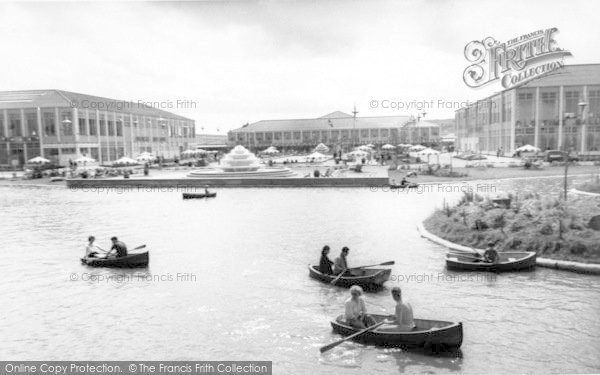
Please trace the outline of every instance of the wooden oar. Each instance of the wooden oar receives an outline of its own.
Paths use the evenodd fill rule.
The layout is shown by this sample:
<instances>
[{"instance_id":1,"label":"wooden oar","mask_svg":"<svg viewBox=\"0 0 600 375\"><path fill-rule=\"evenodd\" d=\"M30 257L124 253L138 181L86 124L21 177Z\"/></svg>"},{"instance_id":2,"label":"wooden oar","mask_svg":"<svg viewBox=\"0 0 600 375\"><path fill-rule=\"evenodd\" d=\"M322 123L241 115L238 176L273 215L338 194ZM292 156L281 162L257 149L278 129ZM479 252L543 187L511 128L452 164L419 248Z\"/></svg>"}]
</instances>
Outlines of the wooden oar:
<instances>
[{"instance_id":1,"label":"wooden oar","mask_svg":"<svg viewBox=\"0 0 600 375\"><path fill-rule=\"evenodd\" d=\"M330 282L331 285L335 285L336 282L343 276L346 271L355 269L359 269L368 267L377 266L391 265L395 264L395 261L388 261L383 263L370 265L356 267L344 269L335 279Z\"/></svg>"},{"instance_id":2,"label":"wooden oar","mask_svg":"<svg viewBox=\"0 0 600 375\"><path fill-rule=\"evenodd\" d=\"M327 345L320 348L320 352L323 353L335 347L348 340L352 339L372 330L380 326L386 322L382 321L378 323L364 329L358 332L344 338L333 343Z\"/></svg>"}]
</instances>

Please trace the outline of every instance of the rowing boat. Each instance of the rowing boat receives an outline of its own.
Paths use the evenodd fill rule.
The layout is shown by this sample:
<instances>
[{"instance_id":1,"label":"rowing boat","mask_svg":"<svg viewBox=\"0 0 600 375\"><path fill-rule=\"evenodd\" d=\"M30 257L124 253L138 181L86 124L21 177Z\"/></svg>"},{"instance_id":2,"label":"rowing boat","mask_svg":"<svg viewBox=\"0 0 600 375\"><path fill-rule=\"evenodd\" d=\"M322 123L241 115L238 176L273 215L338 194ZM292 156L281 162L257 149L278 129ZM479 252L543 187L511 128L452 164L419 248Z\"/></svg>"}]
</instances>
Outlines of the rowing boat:
<instances>
[{"instance_id":1,"label":"rowing boat","mask_svg":"<svg viewBox=\"0 0 600 375\"><path fill-rule=\"evenodd\" d=\"M348 276L343 276L336 281L335 285L343 287L350 287L354 285L359 285L365 290L375 290L381 288L386 281L390 278L391 273L391 269L353 269L349 271L346 271L352 274ZM318 266L308 265L310 277L325 283L330 283L339 275L330 275L320 272Z\"/></svg>"},{"instance_id":2,"label":"rowing boat","mask_svg":"<svg viewBox=\"0 0 600 375\"><path fill-rule=\"evenodd\" d=\"M443 321L420 319L414 319L416 327L412 331L406 332L400 332L394 324L385 324L373 330L357 336L354 340L365 344L387 347L414 348L434 349L442 351L449 351L458 349L462 343L463 337L462 322L455 323ZM341 315L331 322L333 331L344 336L348 336L359 331L345 323L344 315ZM390 317L386 315L369 314L378 323Z\"/></svg>"},{"instance_id":3,"label":"rowing boat","mask_svg":"<svg viewBox=\"0 0 600 375\"><path fill-rule=\"evenodd\" d=\"M217 193L216 192L214 193L207 193L209 194L204 193L200 194L194 193L183 193L183 199L195 199L208 198L212 198L216 197Z\"/></svg>"},{"instance_id":4,"label":"rowing boat","mask_svg":"<svg viewBox=\"0 0 600 375\"><path fill-rule=\"evenodd\" d=\"M406 183L408 184L393 185L389 185L390 189L403 189L407 188L409 189L414 188L418 188L419 186L419 184L415 183Z\"/></svg>"},{"instance_id":5,"label":"rowing boat","mask_svg":"<svg viewBox=\"0 0 600 375\"><path fill-rule=\"evenodd\" d=\"M91 257L87 257L81 258L81 262L86 265L93 267L101 267L124 268L130 268L147 267L149 262L149 252L146 252L134 254L130 254L124 257L99 258Z\"/></svg>"},{"instance_id":6,"label":"rowing boat","mask_svg":"<svg viewBox=\"0 0 600 375\"><path fill-rule=\"evenodd\" d=\"M463 271L479 271L502 272L517 271L531 269L535 267L536 263L536 252L498 252L498 261L494 263L485 262L479 257L474 254L464 253L465 254L453 253L446 253L446 264L448 269Z\"/></svg>"}]
</instances>

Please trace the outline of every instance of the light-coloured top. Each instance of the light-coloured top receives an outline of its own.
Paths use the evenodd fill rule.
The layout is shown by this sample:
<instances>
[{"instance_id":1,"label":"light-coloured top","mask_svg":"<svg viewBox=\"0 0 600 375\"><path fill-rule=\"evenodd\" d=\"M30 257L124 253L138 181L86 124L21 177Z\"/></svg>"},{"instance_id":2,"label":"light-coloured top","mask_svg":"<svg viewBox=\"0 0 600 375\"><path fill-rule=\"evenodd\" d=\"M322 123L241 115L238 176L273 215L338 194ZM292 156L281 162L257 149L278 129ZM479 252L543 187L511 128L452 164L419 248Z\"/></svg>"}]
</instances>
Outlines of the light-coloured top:
<instances>
[{"instance_id":1,"label":"light-coloured top","mask_svg":"<svg viewBox=\"0 0 600 375\"><path fill-rule=\"evenodd\" d=\"M345 258L343 258L340 256L341 257L337 257L334 261L334 267L333 272L336 274L338 274L342 272L348 268L347 262Z\"/></svg>"},{"instance_id":2,"label":"light-coloured top","mask_svg":"<svg viewBox=\"0 0 600 375\"><path fill-rule=\"evenodd\" d=\"M351 297L346 300L345 305L345 318L347 321L349 320L358 318L360 314L366 314L366 306L363 298L361 297L354 299Z\"/></svg>"},{"instance_id":3,"label":"light-coloured top","mask_svg":"<svg viewBox=\"0 0 600 375\"><path fill-rule=\"evenodd\" d=\"M403 330L409 330L415 327L415 324L413 318L413 310L411 305L406 302L399 301L396 305L395 310L396 324Z\"/></svg>"},{"instance_id":4,"label":"light-coloured top","mask_svg":"<svg viewBox=\"0 0 600 375\"><path fill-rule=\"evenodd\" d=\"M96 245L92 245L88 244L86 247L85 255L88 256L93 252L98 252L99 250L99 249Z\"/></svg>"}]
</instances>

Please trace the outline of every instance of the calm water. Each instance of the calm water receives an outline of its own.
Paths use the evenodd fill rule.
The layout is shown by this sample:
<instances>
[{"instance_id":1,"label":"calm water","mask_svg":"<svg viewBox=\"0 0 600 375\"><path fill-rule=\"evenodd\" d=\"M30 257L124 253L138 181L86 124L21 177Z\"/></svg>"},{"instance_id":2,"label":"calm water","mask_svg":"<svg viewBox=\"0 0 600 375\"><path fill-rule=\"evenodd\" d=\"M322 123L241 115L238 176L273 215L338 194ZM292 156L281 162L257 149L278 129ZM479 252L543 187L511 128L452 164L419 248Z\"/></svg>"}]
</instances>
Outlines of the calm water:
<instances>
[{"instance_id":1,"label":"calm water","mask_svg":"<svg viewBox=\"0 0 600 375\"><path fill-rule=\"evenodd\" d=\"M472 273L472 279L445 270L442 248L419 237L414 225L446 200L456 199L461 193L400 194L362 189L220 189L216 200L184 201L178 192L132 192L104 194L68 190L63 187L0 188L0 236L3 240L0 267L0 359L198 360L273 360L275 373L349 374L406 373L504 373L525 372L529 373L600 372L600 299L599 278L539 268L532 272L496 276ZM335 257L342 246L350 246L350 264L357 265L396 260L389 286L400 285L418 317L464 322L462 356L433 356L346 343L320 356L319 347L340 338L331 332L329 320L341 312L348 290L328 287L309 278L306 265L317 261L321 246L329 244ZM79 263L87 236L94 233L102 247L109 247L109 238L116 234L132 248L145 243L151 251L150 269L133 271L86 268ZM561 181L545 179L534 181L497 182L496 189L526 187L554 193ZM392 312L393 302L387 290L366 296L371 312Z\"/></svg>"}]
</instances>

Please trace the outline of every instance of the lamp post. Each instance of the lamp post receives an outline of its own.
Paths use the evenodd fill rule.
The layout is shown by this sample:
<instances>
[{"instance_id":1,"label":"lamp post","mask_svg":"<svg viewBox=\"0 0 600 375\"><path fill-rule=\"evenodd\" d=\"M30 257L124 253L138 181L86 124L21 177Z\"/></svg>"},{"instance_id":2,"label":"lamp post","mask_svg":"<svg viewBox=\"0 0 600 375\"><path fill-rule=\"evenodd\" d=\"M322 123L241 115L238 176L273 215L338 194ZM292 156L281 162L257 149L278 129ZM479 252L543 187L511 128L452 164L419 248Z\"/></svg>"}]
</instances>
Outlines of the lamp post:
<instances>
[{"instance_id":1,"label":"lamp post","mask_svg":"<svg viewBox=\"0 0 600 375\"><path fill-rule=\"evenodd\" d=\"M565 153L564 158L565 163L564 180L564 200L567 201L567 196L568 174L568 169L570 162L569 158L571 150L567 150ZM587 102L581 101L583 102L578 103L578 105L580 109L580 114L582 122L582 139L583 141L584 137L583 131L585 131L584 124L585 126L585 109L587 105Z\"/></svg>"}]
</instances>

